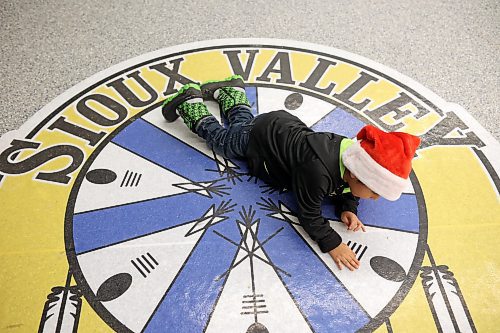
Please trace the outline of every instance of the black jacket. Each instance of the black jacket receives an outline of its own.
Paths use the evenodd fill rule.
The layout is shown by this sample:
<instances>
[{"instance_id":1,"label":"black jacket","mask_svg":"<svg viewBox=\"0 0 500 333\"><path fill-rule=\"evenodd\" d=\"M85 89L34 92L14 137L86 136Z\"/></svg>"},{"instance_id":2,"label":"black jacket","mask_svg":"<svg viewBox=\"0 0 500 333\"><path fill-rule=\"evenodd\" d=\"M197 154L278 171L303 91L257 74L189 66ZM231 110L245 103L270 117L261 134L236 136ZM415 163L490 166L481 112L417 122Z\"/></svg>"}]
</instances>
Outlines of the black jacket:
<instances>
[{"instance_id":1,"label":"black jacket","mask_svg":"<svg viewBox=\"0 0 500 333\"><path fill-rule=\"evenodd\" d=\"M342 194L343 189L348 186L340 177L339 156L340 143L345 137L332 133L318 133L307 127L301 120L285 111L275 111L257 116L250 134L249 143L246 155L249 167L252 174L277 187L291 189L296 197L299 209L298 216L300 223L313 240L319 244L321 251L327 252L337 247L342 242L341 238L330 226L327 220L322 217L321 206L325 196L333 196L336 202L336 212L349 211L357 213L358 200L350 193Z\"/></svg>"}]
</instances>

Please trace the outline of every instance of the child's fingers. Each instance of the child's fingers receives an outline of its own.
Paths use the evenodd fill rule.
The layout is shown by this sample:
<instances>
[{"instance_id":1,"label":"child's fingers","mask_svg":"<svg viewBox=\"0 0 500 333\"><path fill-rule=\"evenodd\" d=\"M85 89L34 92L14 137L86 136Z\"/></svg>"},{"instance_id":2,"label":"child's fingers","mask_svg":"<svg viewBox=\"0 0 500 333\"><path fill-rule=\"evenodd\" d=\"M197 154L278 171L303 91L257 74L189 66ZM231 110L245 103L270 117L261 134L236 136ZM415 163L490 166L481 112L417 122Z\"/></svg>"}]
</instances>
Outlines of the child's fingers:
<instances>
[{"instance_id":1,"label":"child's fingers","mask_svg":"<svg viewBox=\"0 0 500 333\"><path fill-rule=\"evenodd\" d=\"M361 228L363 232L366 232L365 226L362 224L361 223Z\"/></svg>"},{"instance_id":2,"label":"child's fingers","mask_svg":"<svg viewBox=\"0 0 500 333\"><path fill-rule=\"evenodd\" d=\"M351 230L352 228L353 223L352 220L349 219L346 223L347 227L347 230Z\"/></svg>"},{"instance_id":3,"label":"child's fingers","mask_svg":"<svg viewBox=\"0 0 500 333\"><path fill-rule=\"evenodd\" d=\"M354 271L355 268L352 266L348 259L344 258L343 258L342 262L344 265L345 266L351 271Z\"/></svg>"},{"instance_id":4,"label":"child's fingers","mask_svg":"<svg viewBox=\"0 0 500 333\"><path fill-rule=\"evenodd\" d=\"M351 258L352 259L348 259L348 261L350 264L354 269L358 269L359 267L359 262L358 262L355 260Z\"/></svg>"},{"instance_id":5,"label":"child's fingers","mask_svg":"<svg viewBox=\"0 0 500 333\"><path fill-rule=\"evenodd\" d=\"M357 228L357 224L358 224L356 219L352 219L350 225L351 230L355 231L356 226Z\"/></svg>"},{"instance_id":6,"label":"child's fingers","mask_svg":"<svg viewBox=\"0 0 500 333\"><path fill-rule=\"evenodd\" d=\"M353 257L352 256L351 261L356 268L359 268L360 264L359 260L355 257Z\"/></svg>"},{"instance_id":7,"label":"child's fingers","mask_svg":"<svg viewBox=\"0 0 500 333\"><path fill-rule=\"evenodd\" d=\"M342 267L340 259L335 259L337 260L334 260L336 264L340 271L341 269L342 271Z\"/></svg>"}]
</instances>

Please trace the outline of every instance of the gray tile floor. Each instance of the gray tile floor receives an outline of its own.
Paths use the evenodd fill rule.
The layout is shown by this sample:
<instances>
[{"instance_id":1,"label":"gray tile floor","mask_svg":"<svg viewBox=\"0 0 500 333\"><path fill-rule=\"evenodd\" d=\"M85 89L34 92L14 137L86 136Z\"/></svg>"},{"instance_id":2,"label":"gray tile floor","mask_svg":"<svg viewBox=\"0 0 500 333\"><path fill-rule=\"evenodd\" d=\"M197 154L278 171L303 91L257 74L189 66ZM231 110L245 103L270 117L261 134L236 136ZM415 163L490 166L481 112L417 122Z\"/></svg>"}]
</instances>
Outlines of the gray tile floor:
<instances>
[{"instance_id":1,"label":"gray tile floor","mask_svg":"<svg viewBox=\"0 0 500 333\"><path fill-rule=\"evenodd\" d=\"M498 141L500 137L499 89L499 39L500 6L498 0L450 1L421 0L417 1L364 0L310 1L281 0L227 1L214 0L200 1L172 1L150 0L109 1L1 0L0 5L0 85L2 92L0 100L0 134L17 128L38 110L67 89L95 73L129 58L161 48L194 41L221 38L254 37L278 38L312 42L350 51L384 64L416 80L448 101L462 104Z\"/></svg>"}]
</instances>

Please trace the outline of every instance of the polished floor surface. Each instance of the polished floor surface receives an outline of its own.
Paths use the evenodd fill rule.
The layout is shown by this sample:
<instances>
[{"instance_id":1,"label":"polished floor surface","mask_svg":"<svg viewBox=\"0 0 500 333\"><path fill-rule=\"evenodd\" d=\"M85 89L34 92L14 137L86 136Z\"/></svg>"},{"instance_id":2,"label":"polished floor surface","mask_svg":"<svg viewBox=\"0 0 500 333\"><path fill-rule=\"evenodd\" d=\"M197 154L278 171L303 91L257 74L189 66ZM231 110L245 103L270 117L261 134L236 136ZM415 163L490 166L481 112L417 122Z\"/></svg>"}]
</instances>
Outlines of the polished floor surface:
<instances>
[{"instance_id":1,"label":"polished floor surface","mask_svg":"<svg viewBox=\"0 0 500 333\"><path fill-rule=\"evenodd\" d=\"M0 330L9 332L52 331L223 332L322 332L363 330L381 332L484 332L496 330L500 261L495 249L500 230L498 115L496 111L498 96L497 32L498 4L483 2L462 4L419 2L417 8L401 2L341 2L332 6L321 2L284 2L240 4L236 2L174 3L144 1L124 3L21 2L0 4L2 33L1 84L3 90L0 149L1 258L0 281ZM399 201L361 202L359 215L368 227L367 233L347 233L330 203L325 203L323 214L363 263L358 272L339 271L328 256L321 253L297 222L295 201L291 192L276 190L249 175L244 162L218 157L179 120L166 124L161 113L160 102L188 80L201 81L228 76L234 73L243 74L255 115L282 108L296 115L316 131L333 131L352 137L367 122L388 130L403 130L421 136L422 141L407 188ZM207 108L220 119L216 102L210 101Z\"/></svg>"}]
</instances>

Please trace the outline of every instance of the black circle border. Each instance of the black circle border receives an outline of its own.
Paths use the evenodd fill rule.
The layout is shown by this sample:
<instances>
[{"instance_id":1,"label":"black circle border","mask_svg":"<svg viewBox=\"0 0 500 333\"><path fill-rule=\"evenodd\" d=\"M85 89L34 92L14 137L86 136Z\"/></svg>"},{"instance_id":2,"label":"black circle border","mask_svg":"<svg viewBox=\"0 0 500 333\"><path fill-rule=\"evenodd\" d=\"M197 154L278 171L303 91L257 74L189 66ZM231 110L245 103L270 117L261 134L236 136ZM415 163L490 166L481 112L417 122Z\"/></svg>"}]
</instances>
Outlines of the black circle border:
<instances>
[{"instance_id":1,"label":"black circle border","mask_svg":"<svg viewBox=\"0 0 500 333\"><path fill-rule=\"evenodd\" d=\"M66 213L64 230L66 250L70 270L87 301L97 314L114 330L120 332L133 332L112 315L99 301L95 300L95 295L87 283L79 265L74 248L74 242L72 237L74 205L76 201L76 198L84 177L91 164L108 143L119 133L137 119L154 109L160 106L162 102L157 102L127 120L105 138L91 154L82 167L75 181L69 197ZM419 216L419 234L415 256L406 278L402 285L384 308L362 328L358 332L371 332L378 328L400 305L416 281L417 276L424 258L428 232L427 223L427 214L424 196L420 184L413 170L409 176L414 188L418 206ZM310 95L327 102L332 103L332 101L323 95L306 90L291 86L282 86L271 84L246 84L249 86L275 88L303 93ZM367 119L361 116L357 113L349 110L344 110L365 123Z\"/></svg>"}]
</instances>

